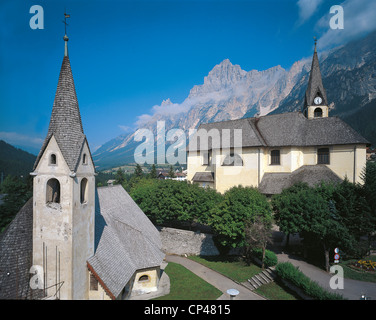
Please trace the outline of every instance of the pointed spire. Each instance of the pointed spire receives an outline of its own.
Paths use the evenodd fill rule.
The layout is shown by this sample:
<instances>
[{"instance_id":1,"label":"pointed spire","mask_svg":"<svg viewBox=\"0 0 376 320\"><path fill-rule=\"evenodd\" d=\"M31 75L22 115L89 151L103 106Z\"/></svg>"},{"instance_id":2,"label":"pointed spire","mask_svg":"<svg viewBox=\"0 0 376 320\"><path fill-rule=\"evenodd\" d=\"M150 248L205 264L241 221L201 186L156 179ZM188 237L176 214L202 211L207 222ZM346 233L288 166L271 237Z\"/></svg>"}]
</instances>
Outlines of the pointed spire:
<instances>
[{"instance_id":1,"label":"pointed spire","mask_svg":"<svg viewBox=\"0 0 376 320\"><path fill-rule=\"evenodd\" d=\"M318 39L314 38L315 43L315 47L312 62L310 75L306 92L305 99L304 108L314 104L314 100L316 96L320 96L322 100L321 105L328 105L327 100L326 93L322 82L322 78L320 69L318 56L317 51L317 40Z\"/></svg>"},{"instance_id":2,"label":"pointed spire","mask_svg":"<svg viewBox=\"0 0 376 320\"><path fill-rule=\"evenodd\" d=\"M50 121L48 132L46 138L35 163L34 170L37 166L42 155L52 136L54 136L68 166L72 172L76 171L83 145L86 140L84 133L75 89L73 77L70 64L69 57L67 53L67 38L65 35L64 39L66 46L65 52L61 68Z\"/></svg>"}]
</instances>

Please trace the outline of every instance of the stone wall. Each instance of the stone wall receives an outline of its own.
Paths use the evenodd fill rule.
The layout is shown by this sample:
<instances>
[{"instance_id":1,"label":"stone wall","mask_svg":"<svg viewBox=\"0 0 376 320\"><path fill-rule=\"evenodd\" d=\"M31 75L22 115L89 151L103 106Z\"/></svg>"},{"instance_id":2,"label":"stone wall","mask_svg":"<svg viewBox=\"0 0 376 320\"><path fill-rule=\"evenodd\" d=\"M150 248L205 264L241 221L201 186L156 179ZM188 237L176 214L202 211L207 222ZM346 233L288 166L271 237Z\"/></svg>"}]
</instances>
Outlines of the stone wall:
<instances>
[{"instance_id":1,"label":"stone wall","mask_svg":"<svg viewBox=\"0 0 376 320\"><path fill-rule=\"evenodd\" d=\"M213 235L204 233L185 230L166 227L157 227L160 232L163 250L166 254L187 255L218 255L219 252L215 245L213 241Z\"/></svg>"}]
</instances>

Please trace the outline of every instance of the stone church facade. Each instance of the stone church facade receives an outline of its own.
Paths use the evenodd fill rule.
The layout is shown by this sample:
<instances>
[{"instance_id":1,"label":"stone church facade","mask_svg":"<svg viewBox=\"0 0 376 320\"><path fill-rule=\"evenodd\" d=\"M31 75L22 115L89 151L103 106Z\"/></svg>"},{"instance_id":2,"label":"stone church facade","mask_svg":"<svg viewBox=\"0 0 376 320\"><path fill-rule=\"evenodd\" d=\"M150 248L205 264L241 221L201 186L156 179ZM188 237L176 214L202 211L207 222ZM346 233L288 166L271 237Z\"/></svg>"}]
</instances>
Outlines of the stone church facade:
<instances>
[{"instance_id":1,"label":"stone church facade","mask_svg":"<svg viewBox=\"0 0 376 320\"><path fill-rule=\"evenodd\" d=\"M0 236L0 299L53 299L70 300L93 299L128 299L135 295L140 295L158 290L160 267L165 255L162 251L162 245L158 231L142 211L121 186L95 188L95 167L83 128L68 53L68 37L64 36L65 50L52 111L48 132L33 169L33 196L20 211L12 222Z\"/></svg>"}]
</instances>

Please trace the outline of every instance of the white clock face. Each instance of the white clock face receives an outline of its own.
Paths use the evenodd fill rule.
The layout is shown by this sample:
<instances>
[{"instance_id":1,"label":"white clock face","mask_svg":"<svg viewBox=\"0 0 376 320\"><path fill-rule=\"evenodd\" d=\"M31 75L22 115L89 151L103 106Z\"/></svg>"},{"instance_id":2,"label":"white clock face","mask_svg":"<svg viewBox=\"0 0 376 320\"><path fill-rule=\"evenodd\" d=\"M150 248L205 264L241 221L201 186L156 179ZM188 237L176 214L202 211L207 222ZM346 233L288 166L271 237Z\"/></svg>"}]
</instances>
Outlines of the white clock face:
<instances>
[{"instance_id":1,"label":"white clock face","mask_svg":"<svg viewBox=\"0 0 376 320\"><path fill-rule=\"evenodd\" d=\"M314 99L314 103L317 105L321 103L322 101L321 97L317 97Z\"/></svg>"}]
</instances>

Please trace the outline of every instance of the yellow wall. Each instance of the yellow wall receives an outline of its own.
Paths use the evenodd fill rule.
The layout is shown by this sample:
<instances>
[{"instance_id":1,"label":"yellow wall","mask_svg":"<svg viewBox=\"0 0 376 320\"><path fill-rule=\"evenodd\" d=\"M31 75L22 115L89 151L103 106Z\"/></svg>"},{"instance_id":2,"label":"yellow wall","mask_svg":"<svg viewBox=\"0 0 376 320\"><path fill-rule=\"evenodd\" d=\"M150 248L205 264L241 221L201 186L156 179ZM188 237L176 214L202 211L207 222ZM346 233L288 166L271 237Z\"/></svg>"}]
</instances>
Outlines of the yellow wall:
<instances>
[{"instance_id":1,"label":"yellow wall","mask_svg":"<svg viewBox=\"0 0 376 320\"><path fill-rule=\"evenodd\" d=\"M153 268L140 270L137 271L134 278L134 282L132 290L132 295L143 294L155 291L157 291L158 287L160 270L158 266L157 268ZM144 275L148 277L148 281L139 281L140 277L144 276Z\"/></svg>"},{"instance_id":2,"label":"yellow wall","mask_svg":"<svg viewBox=\"0 0 376 320\"><path fill-rule=\"evenodd\" d=\"M198 153L188 153L187 166L188 171L187 180L191 182L195 172L214 172L215 177L214 188L218 191L222 193L234 186L240 185L257 187L264 174L268 172L292 172L304 165L317 165L317 147L293 147L271 148L244 148L238 153L241 157L243 161L243 167L231 166L222 166L225 156L230 152L216 149L212 151L212 164L208 166L202 165L202 156ZM355 182L361 183L360 176L366 162L366 145L338 145L334 146L328 146L330 151L330 164L327 166L343 180L347 175L348 180L354 183L354 158L355 160ZM280 149L280 165L270 165L271 161L270 152L274 149Z\"/></svg>"}]
</instances>

